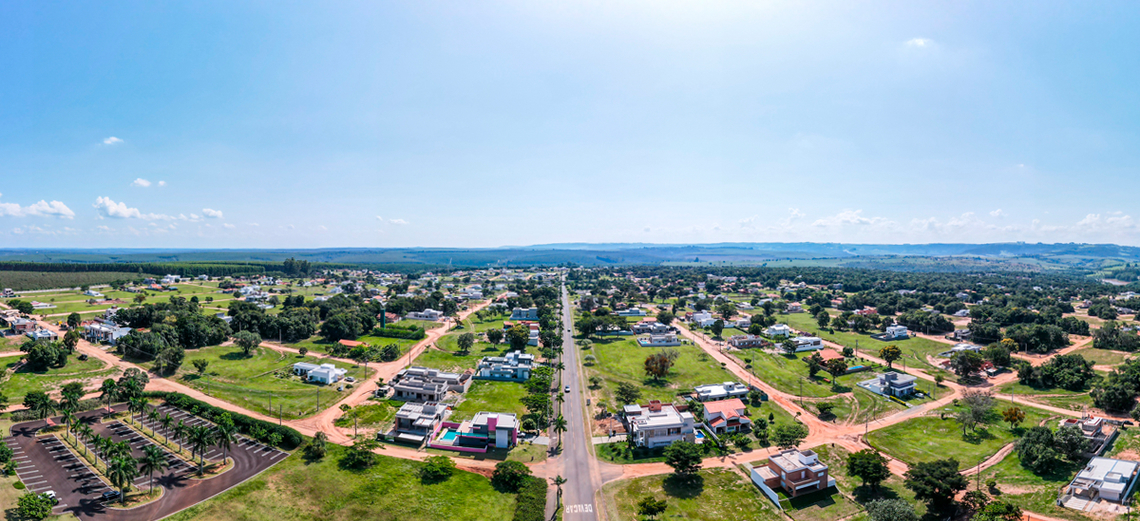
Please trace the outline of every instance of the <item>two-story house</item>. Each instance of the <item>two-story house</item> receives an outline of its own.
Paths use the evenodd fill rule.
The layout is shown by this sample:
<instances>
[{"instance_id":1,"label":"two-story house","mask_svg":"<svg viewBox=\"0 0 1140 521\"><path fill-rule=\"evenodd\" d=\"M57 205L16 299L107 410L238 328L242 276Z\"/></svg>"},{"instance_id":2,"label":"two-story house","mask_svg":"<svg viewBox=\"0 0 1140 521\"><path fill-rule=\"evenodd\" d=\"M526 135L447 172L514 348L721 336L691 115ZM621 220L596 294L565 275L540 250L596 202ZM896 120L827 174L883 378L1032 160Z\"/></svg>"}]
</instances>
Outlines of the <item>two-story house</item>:
<instances>
[{"instance_id":1,"label":"two-story house","mask_svg":"<svg viewBox=\"0 0 1140 521\"><path fill-rule=\"evenodd\" d=\"M745 431L751 429L751 421L747 416L747 410L743 402L738 398L733 398L703 403L705 423L717 434Z\"/></svg>"},{"instance_id":2,"label":"two-story house","mask_svg":"<svg viewBox=\"0 0 1140 521\"><path fill-rule=\"evenodd\" d=\"M623 413L629 435L638 446L653 448L666 446L678 440L694 442L696 423L692 413L686 411L684 405L663 404L659 401L655 400L644 406L635 404L627 405L623 408Z\"/></svg>"},{"instance_id":3,"label":"two-story house","mask_svg":"<svg viewBox=\"0 0 1140 521\"><path fill-rule=\"evenodd\" d=\"M817 454L810 450L801 451L796 448L782 451L769 459L767 465L755 466L752 470L752 478L755 483L762 484L771 489L782 488L789 496L793 497L829 488L834 485L834 479L829 476L827 465L820 462Z\"/></svg>"},{"instance_id":4,"label":"two-story house","mask_svg":"<svg viewBox=\"0 0 1140 521\"><path fill-rule=\"evenodd\" d=\"M534 356L520 351L508 352L505 356L484 357L478 363L474 377L480 379L523 382L530 378L534 365Z\"/></svg>"}]
</instances>

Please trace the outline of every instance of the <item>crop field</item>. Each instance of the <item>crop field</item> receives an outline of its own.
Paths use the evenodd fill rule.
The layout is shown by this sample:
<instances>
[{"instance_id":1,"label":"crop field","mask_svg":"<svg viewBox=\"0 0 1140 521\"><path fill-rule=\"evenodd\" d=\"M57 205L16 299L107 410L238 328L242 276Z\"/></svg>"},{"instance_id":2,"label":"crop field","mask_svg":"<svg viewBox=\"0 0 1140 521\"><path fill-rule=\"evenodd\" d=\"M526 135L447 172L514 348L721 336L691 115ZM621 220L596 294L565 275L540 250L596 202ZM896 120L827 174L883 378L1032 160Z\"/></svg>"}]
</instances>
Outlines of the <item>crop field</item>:
<instances>
[{"instance_id":1,"label":"crop field","mask_svg":"<svg viewBox=\"0 0 1140 521\"><path fill-rule=\"evenodd\" d=\"M11 288L18 291L52 289L57 288L69 288L90 285L106 284L116 281L127 281L139 278L138 273L116 272L50 272L28 271L0 271L0 288Z\"/></svg>"}]
</instances>

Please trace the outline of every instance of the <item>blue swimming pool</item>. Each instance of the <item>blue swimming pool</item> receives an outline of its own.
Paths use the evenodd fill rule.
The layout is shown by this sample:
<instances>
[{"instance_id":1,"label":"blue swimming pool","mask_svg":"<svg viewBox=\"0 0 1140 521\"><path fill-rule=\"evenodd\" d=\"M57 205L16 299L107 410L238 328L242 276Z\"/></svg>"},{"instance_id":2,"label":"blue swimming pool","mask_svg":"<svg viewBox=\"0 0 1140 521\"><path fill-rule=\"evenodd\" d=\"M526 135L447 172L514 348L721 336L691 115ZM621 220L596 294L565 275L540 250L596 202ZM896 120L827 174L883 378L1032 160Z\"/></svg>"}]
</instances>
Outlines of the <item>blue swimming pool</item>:
<instances>
[{"instance_id":1,"label":"blue swimming pool","mask_svg":"<svg viewBox=\"0 0 1140 521\"><path fill-rule=\"evenodd\" d=\"M450 431L445 432L441 439L444 441L454 441L458 434L456 431L452 431L448 430Z\"/></svg>"},{"instance_id":2,"label":"blue swimming pool","mask_svg":"<svg viewBox=\"0 0 1140 521\"><path fill-rule=\"evenodd\" d=\"M705 438L705 437L702 431L697 431L695 435L696 439L701 439Z\"/></svg>"}]
</instances>

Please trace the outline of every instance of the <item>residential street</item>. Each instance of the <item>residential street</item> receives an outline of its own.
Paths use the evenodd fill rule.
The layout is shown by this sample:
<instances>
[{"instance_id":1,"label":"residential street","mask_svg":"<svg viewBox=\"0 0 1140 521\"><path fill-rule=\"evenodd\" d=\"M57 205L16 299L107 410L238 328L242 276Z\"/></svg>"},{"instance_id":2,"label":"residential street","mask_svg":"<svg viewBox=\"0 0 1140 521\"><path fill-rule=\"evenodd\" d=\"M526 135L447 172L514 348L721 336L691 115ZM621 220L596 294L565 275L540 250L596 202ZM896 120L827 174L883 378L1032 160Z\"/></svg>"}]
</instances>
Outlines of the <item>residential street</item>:
<instances>
[{"instance_id":1,"label":"residential street","mask_svg":"<svg viewBox=\"0 0 1140 521\"><path fill-rule=\"evenodd\" d=\"M553 468L568 481L563 487L563 498L564 518L570 520L592 521L605 518L600 512L601 502L595 502L595 493L599 491L603 482L601 477L600 464L593 455L590 427L582 391L583 382L578 349L573 340L573 314L567 291L563 284L562 288L563 334L563 359L565 366L563 386L569 385L571 389L563 405L563 413L567 422L567 430L563 435L562 452Z\"/></svg>"}]
</instances>

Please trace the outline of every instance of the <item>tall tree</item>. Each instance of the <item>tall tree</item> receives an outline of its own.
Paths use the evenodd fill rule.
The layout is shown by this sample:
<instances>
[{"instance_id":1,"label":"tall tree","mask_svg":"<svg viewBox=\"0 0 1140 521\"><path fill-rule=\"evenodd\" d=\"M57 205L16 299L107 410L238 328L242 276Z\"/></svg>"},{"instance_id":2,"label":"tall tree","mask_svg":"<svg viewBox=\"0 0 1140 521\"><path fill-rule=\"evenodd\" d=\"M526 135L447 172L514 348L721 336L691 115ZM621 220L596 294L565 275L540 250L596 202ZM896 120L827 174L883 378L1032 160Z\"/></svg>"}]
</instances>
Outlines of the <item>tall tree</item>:
<instances>
[{"instance_id":1,"label":"tall tree","mask_svg":"<svg viewBox=\"0 0 1140 521\"><path fill-rule=\"evenodd\" d=\"M917 463L906 472L904 486L913 491L916 499L927 502L929 511L942 513L949 512L956 494L968 487L968 481L958 470L958 461L953 458Z\"/></svg>"}]
</instances>

